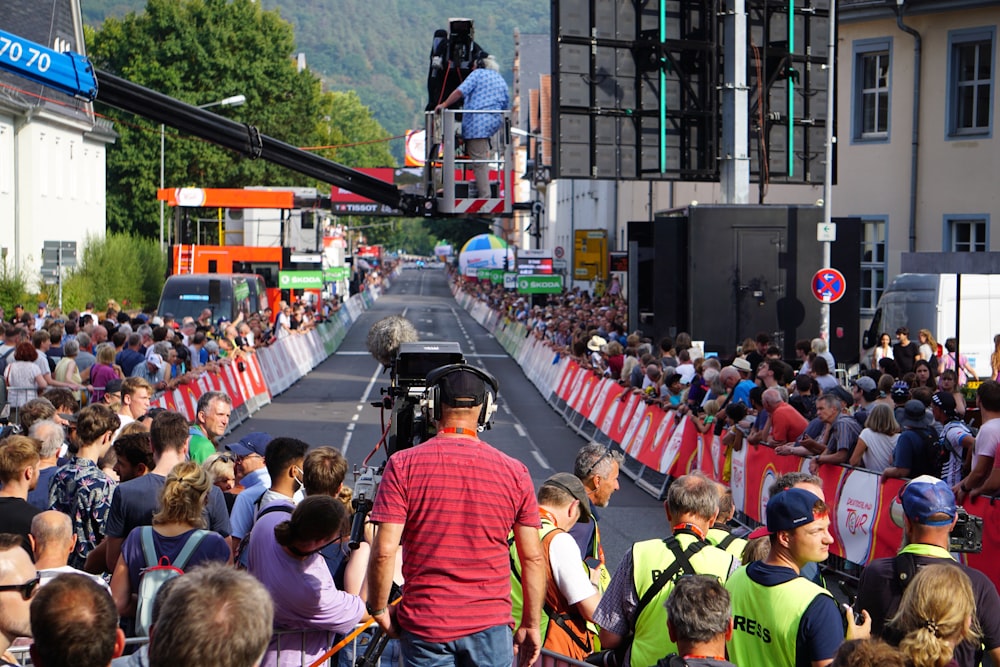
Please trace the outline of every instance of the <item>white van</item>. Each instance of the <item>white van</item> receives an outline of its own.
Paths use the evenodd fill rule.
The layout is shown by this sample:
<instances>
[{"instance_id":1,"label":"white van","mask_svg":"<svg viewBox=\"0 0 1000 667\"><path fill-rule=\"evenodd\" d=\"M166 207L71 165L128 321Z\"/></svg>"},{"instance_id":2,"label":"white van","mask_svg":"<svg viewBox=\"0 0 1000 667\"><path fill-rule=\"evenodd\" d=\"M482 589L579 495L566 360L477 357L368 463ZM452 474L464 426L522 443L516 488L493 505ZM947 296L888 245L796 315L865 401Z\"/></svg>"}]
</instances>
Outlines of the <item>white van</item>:
<instances>
[{"instance_id":1,"label":"white van","mask_svg":"<svg viewBox=\"0 0 1000 667\"><path fill-rule=\"evenodd\" d=\"M946 339L956 335L956 290L958 286L955 274L928 274L904 273L895 277L880 298L870 327L862 336L862 363L871 367L872 352L882 333L888 333L895 344L895 330L903 325L908 328L910 340L918 342L918 330L924 328L929 329L943 349ZM961 318L958 345L960 354L966 356L980 379L989 379L991 371L990 357L994 349L993 337L1000 332L1000 275L963 274L961 282Z\"/></svg>"}]
</instances>

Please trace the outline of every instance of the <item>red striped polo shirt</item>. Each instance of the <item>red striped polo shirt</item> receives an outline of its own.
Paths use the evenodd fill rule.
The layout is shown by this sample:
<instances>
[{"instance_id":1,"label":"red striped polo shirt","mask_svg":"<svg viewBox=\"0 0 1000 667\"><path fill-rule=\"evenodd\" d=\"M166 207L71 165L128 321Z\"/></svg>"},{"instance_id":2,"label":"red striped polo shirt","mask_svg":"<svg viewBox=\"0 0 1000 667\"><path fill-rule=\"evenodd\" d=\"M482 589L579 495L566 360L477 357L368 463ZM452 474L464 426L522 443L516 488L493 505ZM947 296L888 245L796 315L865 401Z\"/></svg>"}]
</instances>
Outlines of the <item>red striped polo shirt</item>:
<instances>
[{"instance_id":1,"label":"red striped polo shirt","mask_svg":"<svg viewBox=\"0 0 1000 667\"><path fill-rule=\"evenodd\" d=\"M404 593L397 617L402 628L428 641L445 643L492 627L512 623L510 595L510 569L507 536L515 524L541 527L532 481L525 465L475 438L455 437L435 437L420 445L394 453L387 464L370 518L374 522L406 524L402 534Z\"/></svg>"}]
</instances>

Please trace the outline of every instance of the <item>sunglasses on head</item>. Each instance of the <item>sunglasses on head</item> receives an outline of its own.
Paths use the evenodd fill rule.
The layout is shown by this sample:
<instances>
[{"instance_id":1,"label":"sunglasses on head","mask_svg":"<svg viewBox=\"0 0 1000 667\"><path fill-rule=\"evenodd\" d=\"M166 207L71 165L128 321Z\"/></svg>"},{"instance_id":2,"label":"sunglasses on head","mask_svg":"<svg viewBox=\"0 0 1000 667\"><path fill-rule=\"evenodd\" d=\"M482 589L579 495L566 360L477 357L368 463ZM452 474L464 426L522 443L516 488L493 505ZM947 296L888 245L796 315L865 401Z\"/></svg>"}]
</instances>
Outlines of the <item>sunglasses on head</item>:
<instances>
[{"instance_id":1,"label":"sunglasses on head","mask_svg":"<svg viewBox=\"0 0 1000 667\"><path fill-rule=\"evenodd\" d=\"M604 459L612 456L612 451L610 445L600 457L595 460L588 468L583 475L583 480L589 477L593 471Z\"/></svg>"},{"instance_id":2,"label":"sunglasses on head","mask_svg":"<svg viewBox=\"0 0 1000 667\"><path fill-rule=\"evenodd\" d=\"M306 551L302 551L298 549L293 545L289 545L287 548L293 555L299 558L306 558L319 553L323 550L332 545L340 542L344 539L345 535L341 535L336 538L314 550Z\"/></svg>"},{"instance_id":3,"label":"sunglasses on head","mask_svg":"<svg viewBox=\"0 0 1000 667\"><path fill-rule=\"evenodd\" d=\"M38 588L40 582L40 578L37 574L34 578L22 584L12 585L6 585L0 586L0 592L13 591L19 592L24 600L26 601L31 599Z\"/></svg>"}]
</instances>

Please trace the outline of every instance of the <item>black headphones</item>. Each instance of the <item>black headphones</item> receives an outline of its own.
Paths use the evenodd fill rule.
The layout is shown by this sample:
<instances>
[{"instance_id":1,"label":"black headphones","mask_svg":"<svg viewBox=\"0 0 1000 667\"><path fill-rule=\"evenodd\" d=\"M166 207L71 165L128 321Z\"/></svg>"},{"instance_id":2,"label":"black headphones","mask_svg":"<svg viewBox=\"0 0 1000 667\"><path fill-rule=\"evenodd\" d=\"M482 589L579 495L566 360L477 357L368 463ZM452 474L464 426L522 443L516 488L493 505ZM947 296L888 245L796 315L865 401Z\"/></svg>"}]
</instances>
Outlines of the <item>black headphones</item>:
<instances>
[{"instance_id":1,"label":"black headphones","mask_svg":"<svg viewBox=\"0 0 1000 667\"><path fill-rule=\"evenodd\" d=\"M429 372L426 377L429 412L429 417L434 421L439 421L442 415L440 382L446 376L460 372L467 372L473 374L484 382L486 394L478 420L479 427L489 428L493 417L497 409L496 397L498 393L499 385L497 379L487 372L483 370L465 363L455 363L436 368Z\"/></svg>"},{"instance_id":2,"label":"black headphones","mask_svg":"<svg viewBox=\"0 0 1000 667\"><path fill-rule=\"evenodd\" d=\"M485 68L485 60L482 58L477 58L474 62L475 69L481 69Z\"/></svg>"}]
</instances>

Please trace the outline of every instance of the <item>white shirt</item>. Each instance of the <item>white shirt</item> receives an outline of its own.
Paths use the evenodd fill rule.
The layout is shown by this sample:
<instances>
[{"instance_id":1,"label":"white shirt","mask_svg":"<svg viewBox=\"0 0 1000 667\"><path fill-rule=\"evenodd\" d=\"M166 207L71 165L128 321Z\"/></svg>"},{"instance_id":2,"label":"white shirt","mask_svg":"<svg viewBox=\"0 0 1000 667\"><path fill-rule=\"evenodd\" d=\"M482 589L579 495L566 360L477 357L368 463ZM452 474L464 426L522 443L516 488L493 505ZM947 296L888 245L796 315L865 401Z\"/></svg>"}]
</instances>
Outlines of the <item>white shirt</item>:
<instances>
[{"instance_id":1,"label":"white shirt","mask_svg":"<svg viewBox=\"0 0 1000 667\"><path fill-rule=\"evenodd\" d=\"M978 460L980 456L984 456L996 459L998 445L1000 445L1000 418L990 420L983 424L975 438L975 449L972 464L973 470L978 464Z\"/></svg>"},{"instance_id":2,"label":"white shirt","mask_svg":"<svg viewBox=\"0 0 1000 667\"><path fill-rule=\"evenodd\" d=\"M568 604L575 604L592 596L596 591L581 560L579 547L573 537L567 533L561 533L552 538L549 550L549 558L553 573L553 578L562 596Z\"/></svg>"}]
</instances>

